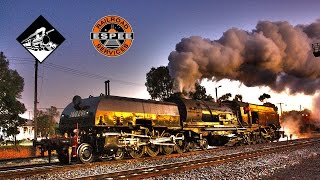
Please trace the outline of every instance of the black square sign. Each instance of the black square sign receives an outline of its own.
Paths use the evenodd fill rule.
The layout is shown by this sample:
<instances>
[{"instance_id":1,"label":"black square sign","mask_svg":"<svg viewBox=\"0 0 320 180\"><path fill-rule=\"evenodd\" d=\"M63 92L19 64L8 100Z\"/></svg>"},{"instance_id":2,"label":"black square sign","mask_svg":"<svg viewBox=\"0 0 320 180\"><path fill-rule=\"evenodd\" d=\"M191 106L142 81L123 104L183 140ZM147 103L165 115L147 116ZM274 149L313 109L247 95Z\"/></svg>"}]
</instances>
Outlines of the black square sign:
<instances>
[{"instance_id":1,"label":"black square sign","mask_svg":"<svg viewBox=\"0 0 320 180\"><path fill-rule=\"evenodd\" d=\"M41 63L57 48L62 44L65 39L44 17L40 15L17 39L17 41L23 46Z\"/></svg>"}]
</instances>

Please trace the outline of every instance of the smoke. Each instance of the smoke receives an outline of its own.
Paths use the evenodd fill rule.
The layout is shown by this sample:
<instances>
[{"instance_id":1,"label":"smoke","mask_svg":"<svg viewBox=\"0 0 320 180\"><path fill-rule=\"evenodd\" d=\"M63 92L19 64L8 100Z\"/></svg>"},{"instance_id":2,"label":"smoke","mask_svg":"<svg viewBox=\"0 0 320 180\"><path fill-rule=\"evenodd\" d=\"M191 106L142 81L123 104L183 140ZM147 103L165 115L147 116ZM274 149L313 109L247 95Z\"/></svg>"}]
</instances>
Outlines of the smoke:
<instances>
[{"instance_id":1,"label":"smoke","mask_svg":"<svg viewBox=\"0 0 320 180\"><path fill-rule=\"evenodd\" d=\"M297 117L289 116L290 117L286 117L282 123L281 121L281 126L283 131L284 129L286 136L287 134L288 138L293 139L306 138L310 136L310 132L308 131L303 131L302 133L302 129L307 125L303 124L305 123L301 118Z\"/></svg>"},{"instance_id":2,"label":"smoke","mask_svg":"<svg viewBox=\"0 0 320 180\"><path fill-rule=\"evenodd\" d=\"M316 94L318 95L313 98L312 107L311 122L313 124L317 127L320 128L320 94Z\"/></svg>"},{"instance_id":3,"label":"smoke","mask_svg":"<svg viewBox=\"0 0 320 180\"><path fill-rule=\"evenodd\" d=\"M270 21L259 21L254 29L250 32L236 28L232 28L223 33L222 37L217 40L206 39L198 36L194 36L187 38L183 38L176 46L175 51L171 52L169 56L169 64L168 64L170 75L174 78L176 91L180 92L185 91L193 91L195 82L207 79L214 81L218 81L224 79L237 80L249 87L258 86L267 86L278 93L288 89L289 94L302 93L309 95L314 94L320 87L320 61L314 58L312 52L311 43L320 41L320 19L315 22L307 25L300 25L294 26L285 21L272 22Z\"/></svg>"}]
</instances>

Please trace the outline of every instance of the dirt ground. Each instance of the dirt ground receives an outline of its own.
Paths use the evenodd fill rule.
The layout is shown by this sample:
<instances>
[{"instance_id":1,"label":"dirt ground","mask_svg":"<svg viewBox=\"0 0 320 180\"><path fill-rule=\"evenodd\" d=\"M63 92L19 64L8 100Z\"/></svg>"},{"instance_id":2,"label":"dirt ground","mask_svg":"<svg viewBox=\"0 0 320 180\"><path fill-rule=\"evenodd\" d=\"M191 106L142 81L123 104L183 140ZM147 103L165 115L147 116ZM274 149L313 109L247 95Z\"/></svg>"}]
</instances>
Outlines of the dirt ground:
<instances>
[{"instance_id":1,"label":"dirt ground","mask_svg":"<svg viewBox=\"0 0 320 180\"><path fill-rule=\"evenodd\" d=\"M0 160L7 159L24 158L29 157L33 157L34 155L34 150L33 146L0 146ZM37 149L36 156L40 156L40 151L38 147ZM47 153L44 154L47 155Z\"/></svg>"}]
</instances>

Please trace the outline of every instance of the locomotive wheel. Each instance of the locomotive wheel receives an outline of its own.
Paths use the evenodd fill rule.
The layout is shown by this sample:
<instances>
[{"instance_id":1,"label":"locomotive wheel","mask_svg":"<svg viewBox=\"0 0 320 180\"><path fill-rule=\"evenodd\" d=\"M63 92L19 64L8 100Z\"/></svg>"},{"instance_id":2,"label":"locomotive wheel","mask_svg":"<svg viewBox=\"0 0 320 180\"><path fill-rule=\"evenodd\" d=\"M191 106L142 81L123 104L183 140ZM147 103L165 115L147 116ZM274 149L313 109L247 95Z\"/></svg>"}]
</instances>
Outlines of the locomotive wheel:
<instances>
[{"instance_id":1,"label":"locomotive wheel","mask_svg":"<svg viewBox=\"0 0 320 180\"><path fill-rule=\"evenodd\" d=\"M162 153L166 155L172 154L174 150L174 146L162 146Z\"/></svg>"},{"instance_id":2,"label":"locomotive wheel","mask_svg":"<svg viewBox=\"0 0 320 180\"><path fill-rule=\"evenodd\" d=\"M159 145L149 144L150 145L146 146L146 153L151 157L157 156L158 155L160 151L160 147Z\"/></svg>"},{"instance_id":3,"label":"locomotive wheel","mask_svg":"<svg viewBox=\"0 0 320 180\"><path fill-rule=\"evenodd\" d=\"M207 150L209 145L208 144L208 140L205 138L202 139L202 143L201 147L203 150Z\"/></svg>"},{"instance_id":4,"label":"locomotive wheel","mask_svg":"<svg viewBox=\"0 0 320 180\"><path fill-rule=\"evenodd\" d=\"M69 164L69 159L68 150L66 149L62 149L64 148L60 149L57 150L57 154L59 162L63 163L64 164Z\"/></svg>"},{"instance_id":5,"label":"locomotive wheel","mask_svg":"<svg viewBox=\"0 0 320 180\"><path fill-rule=\"evenodd\" d=\"M256 141L258 145L259 144L263 143L262 140L263 137L261 135L257 135L256 137Z\"/></svg>"},{"instance_id":6,"label":"locomotive wheel","mask_svg":"<svg viewBox=\"0 0 320 180\"><path fill-rule=\"evenodd\" d=\"M186 143L184 139L182 140L176 140L176 143L175 148L174 146L176 152L178 153L182 153L186 151ZM175 136L178 137L183 137L185 136L181 133L179 133Z\"/></svg>"},{"instance_id":7,"label":"locomotive wheel","mask_svg":"<svg viewBox=\"0 0 320 180\"><path fill-rule=\"evenodd\" d=\"M143 155L145 151L144 150L144 146L141 146L137 147L137 149L132 149L129 151L129 155L133 158L141 158Z\"/></svg>"},{"instance_id":8,"label":"locomotive wheel","mask_svg":"<svg viewBox=\"0 0 320 180\"><path fill-rule=\"evenodd\" d=\"M78 148L78 156L79 160L83 163L90 163L94 160L93 149L91 145L86 143L81 144Z\"/></svg>"},{"instance_id":9,"label":"locomotive wheel","mask_svg":"<svg viewBox=\"0 0 320 180\"><path fill-rule=\"evenodd\" d=\"M166 155L172 154L174 150L174 146L163 145L162 147L161 145L162 149L162 153ZM167 132L162 135L164 137L170 137L171 135L171 134Z\"/></svg>"},{"instance_id":10,"label":"locomotive wheel","mask_svg":"<svg viewBox=\"0 0 320 180\"><path fill-rule=\"evenodd\" d=\"M119 160L124 159L125 155L125 153L124 149L120 148L119 148L115 154L114 158L115 160Z\"/></svg>"},{"instance_id":11,"label":"locomotive wheel","mask_svg":"<svg viewBox=\"0 0 320 180\"><path fill-rule=\"evenodd\" d=\"M250 142L250 136L247 134L243 134L242 136L243 140L243 144L246 145L250 145L251 140Z\"/></svg>"},{"instance_id":12,"label":"locomotive wheel","mask_svg":"<svg viewBox=\"0 0 320 180\"><path fill-rule=\"evenodd\" d=\"M195 151L196 147L195 148L195 143L193 142L188 142L187 146L187 150L190 152L191 152Z\"/></svg>"},{"instance_id":13,"label":"locomotive wheel","mask_svg":"<svg viewBox=\"0 0 320 180\"><path fill-rule=\"evenodd\" d=\"M254 132L251 136L252 145L253 144L257 144L257 136Z\"/></svg>"}]
</instances>

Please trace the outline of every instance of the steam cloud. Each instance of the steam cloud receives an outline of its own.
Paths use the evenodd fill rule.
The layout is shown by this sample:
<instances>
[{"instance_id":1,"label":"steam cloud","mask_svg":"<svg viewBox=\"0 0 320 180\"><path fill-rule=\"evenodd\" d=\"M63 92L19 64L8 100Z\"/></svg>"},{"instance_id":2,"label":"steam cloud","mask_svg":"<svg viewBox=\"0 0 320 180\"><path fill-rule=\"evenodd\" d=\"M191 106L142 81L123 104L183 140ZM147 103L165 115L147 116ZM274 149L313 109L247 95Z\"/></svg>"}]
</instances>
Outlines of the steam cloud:
<instances>
[{"instance_id":1,"label":"steam cloud","mask_svg":"<svg viewBox=\"0 0 320 180\"><path fill-rule=\"evenodd\" d=\"M320 87L320 60L313 58L311 43L320 41L320 19L315 22L308 25L300 25L294 26L285 21L274 22L266 21L259 21L255 29L250 32L234 28L227 30L220 39L214 41L196 36L182 39L176 46L176 50L170 53L168 65L171 77L175 80L176 91L182 92L182 90L189 91L194 91L194 82L204 79L209 79L214 81L218 81L224 79L237 80L249 87L258 86L267 86L277 92L288 90L290 94L301 93L310 95L315 93Z\"/></svg>"},{"instance_id":2,"label":"steam cloud","mask_svg":"<svg viewBox=\"0 0 320 180\"><path fill-rule=\"evenodd\" d=\"M320 96L319 94L313 98L312 111L312 117L313 121L312 123L316 125L316 126L320 128L320 108L319 110L320 104Z\"/></svg>"}]
</instances>

